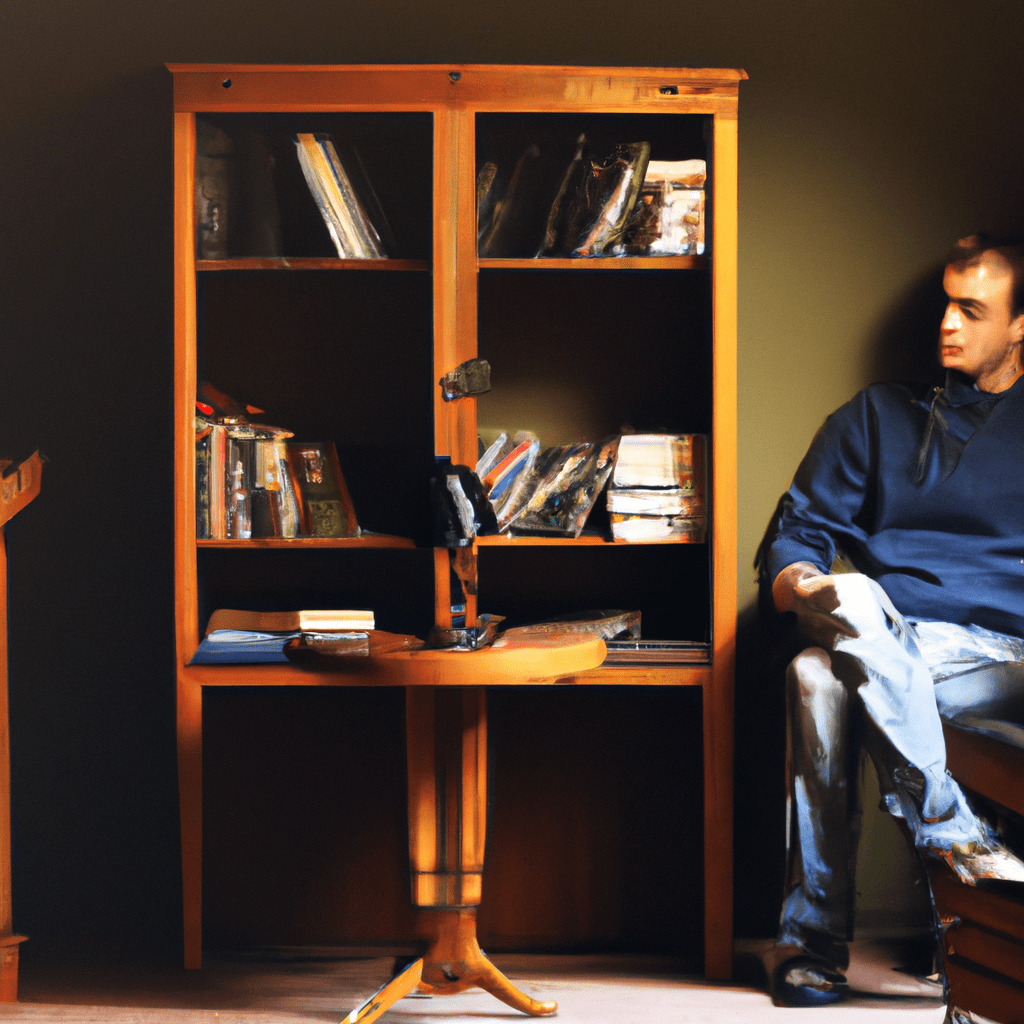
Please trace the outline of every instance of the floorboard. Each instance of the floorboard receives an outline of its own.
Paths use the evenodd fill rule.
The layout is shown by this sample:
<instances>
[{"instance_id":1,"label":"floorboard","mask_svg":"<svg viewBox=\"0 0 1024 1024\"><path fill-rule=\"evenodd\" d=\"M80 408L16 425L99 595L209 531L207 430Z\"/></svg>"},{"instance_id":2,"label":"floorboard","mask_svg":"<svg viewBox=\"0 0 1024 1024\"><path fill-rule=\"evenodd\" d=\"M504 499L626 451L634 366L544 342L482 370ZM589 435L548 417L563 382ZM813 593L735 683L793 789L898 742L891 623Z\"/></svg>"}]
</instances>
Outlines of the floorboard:
<instances>
[{"instance_id":1,"label":"floorboard","mask_svg":"<svg viewBox=\"0 0 1024 1024\"><path fill-rule=\"evenodd\" d=\"M0 1005L0 1021L49 1022L60 1024L338 1024L391 975L393 956L341 954L337 951L276 951L259 956L209 957L202 972L152 967L37 965L26 948L18 1004ZM754 1024L761 1020L775 1024L826 1024L941 1024L944 1014L939 987L895 969L887 948L857 943L849 976L855 996L840 1009L792 1010L773 1007L765 991L755 943L738 954L737 979L728 983L708 983L670 958L647 957L494 955L495 964L535 999L557 999L559 1024ZM381 1024L508 1024L527 1019L478 989L452 996L404 998L381 1019Z\"/></svg>"}]
</instances>

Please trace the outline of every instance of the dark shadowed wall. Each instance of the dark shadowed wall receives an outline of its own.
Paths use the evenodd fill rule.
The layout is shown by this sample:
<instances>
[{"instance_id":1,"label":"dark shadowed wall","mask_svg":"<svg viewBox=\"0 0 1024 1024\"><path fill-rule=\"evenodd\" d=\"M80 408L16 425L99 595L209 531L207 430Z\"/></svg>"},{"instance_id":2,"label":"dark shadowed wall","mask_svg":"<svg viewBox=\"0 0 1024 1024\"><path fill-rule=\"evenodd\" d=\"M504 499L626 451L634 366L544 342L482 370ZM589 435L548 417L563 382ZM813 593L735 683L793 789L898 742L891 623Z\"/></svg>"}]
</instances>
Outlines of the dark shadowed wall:
<instances>
[{"instance_id":1,"label":"dark shadowed wall","mask_svg":"<svg viewBox=\"0 0 1024 1024\"><path fill-rule=\"evenodd\" d=\"M932 337L937 319L935 269L950 241L977 228L1024 229L1024 115L1019 54L1024 8L1014 0L821 3L816 0L725 0L701 5L521 0L513 5L445 0L0 0L0 454L13 456L39 445L48 457L42 497L9 527L15 920L37 951L176 951L180 942L172 650L170 77L163 62L472 62L744 67L740 106L740 588L745 608L738 710L737 926L740 934L764 935L772 928L781 837L781 723L778 698L755 673L757 635L749 627L753 554L766 517L822 418L860 385L877 376L904 372L915 345ZM868 918L903 898L891 873L866 871L861 891ZM872 830L870 863L885 854L889 838ZM391 845L403 843L401 817L385 826Z\"/></svg>"}]
</instances>

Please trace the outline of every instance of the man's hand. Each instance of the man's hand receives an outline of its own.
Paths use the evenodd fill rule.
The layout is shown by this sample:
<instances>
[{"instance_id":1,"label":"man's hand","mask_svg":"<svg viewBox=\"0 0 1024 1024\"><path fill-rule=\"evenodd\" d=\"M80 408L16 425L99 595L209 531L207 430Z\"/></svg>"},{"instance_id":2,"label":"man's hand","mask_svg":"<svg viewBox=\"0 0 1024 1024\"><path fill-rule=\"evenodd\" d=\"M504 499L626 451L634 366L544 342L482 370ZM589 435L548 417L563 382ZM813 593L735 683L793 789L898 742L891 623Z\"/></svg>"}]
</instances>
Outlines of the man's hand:
<instances>
[{"instance_id":1,"label":"man's hand","mask_svg":"<svg viewBox=\"0 0 1024 1024\"><path fill-rule=\"evenodd\" d=\"M796 596L795 589L802 581L824 575L816 566L808 562L798 562L791 564L780 571L773 583L772 594L774 604L778 612L795 611Z\"/></svg>"},{"instance_id":2,"label":"man's hand","mask_svg":"<svg viewBox=\"0 0 1024 1024\"><path fill-rule=\"evenodd\" d=\"M773 600L778 611L783 612L791 611L795 613L802 633L811 640L831 650L838 635L854 635L852 628L839 617L833 614L839 607L839 598L835 586L836 577L824 574L811 563L799 562L788 566L779 573L773 584Z\"/></svg>"}]
</instances>

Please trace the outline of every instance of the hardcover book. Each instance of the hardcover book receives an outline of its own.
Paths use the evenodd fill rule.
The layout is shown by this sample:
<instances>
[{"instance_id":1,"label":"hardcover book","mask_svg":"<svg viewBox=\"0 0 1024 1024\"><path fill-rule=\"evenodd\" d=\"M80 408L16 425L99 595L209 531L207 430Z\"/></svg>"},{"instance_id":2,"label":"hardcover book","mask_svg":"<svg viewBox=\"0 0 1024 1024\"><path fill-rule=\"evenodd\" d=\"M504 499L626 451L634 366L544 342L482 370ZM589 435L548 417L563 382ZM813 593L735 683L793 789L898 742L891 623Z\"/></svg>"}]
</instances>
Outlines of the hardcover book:
<instances>
[{"instance_id":1,"label":"hardcover book","mask_svg":"<svg viewBox=\"0 0 1024 1024\"><path fill-rule=\"evenodd\" d=\"M290 472L295 483L301 532L303 536L334 538L357 537L361 532L354 509L341 469L335 444L318 442L287 442L287 452Z\"/></svg>"}]
</instances>

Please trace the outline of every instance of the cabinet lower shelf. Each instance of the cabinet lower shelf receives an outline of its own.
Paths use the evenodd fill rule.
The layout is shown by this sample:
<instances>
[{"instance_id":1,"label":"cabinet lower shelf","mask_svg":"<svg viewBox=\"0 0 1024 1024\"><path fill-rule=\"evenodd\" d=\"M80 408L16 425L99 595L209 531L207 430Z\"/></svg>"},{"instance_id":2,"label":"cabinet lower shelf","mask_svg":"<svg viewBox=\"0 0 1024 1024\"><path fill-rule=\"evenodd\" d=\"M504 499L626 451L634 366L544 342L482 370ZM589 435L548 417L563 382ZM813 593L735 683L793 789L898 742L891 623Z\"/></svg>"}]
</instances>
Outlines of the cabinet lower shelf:
<instances>
[{"instance_id":1,"label":"cabinet lower shelf","mask_svg":"<svg viewBox=\"0 0 1024 1024\"><path fill-rule=\"evenodd\" d=\"M183 680L203 687L258 686L392 686L407 684L382 677L369 678L358 673L318 672L303 670L284 664L251 665L183 666L181 672ZM627 665L605 666L535 685L672 686L706 686L711 682L712 669L710 664L695 665ZM463 685L479 685L478 681L465 680ZM520 683L497 683L493 685L524 685ZM444 685L460 685L458 681Z\"/></svg>"}]
</instances>

